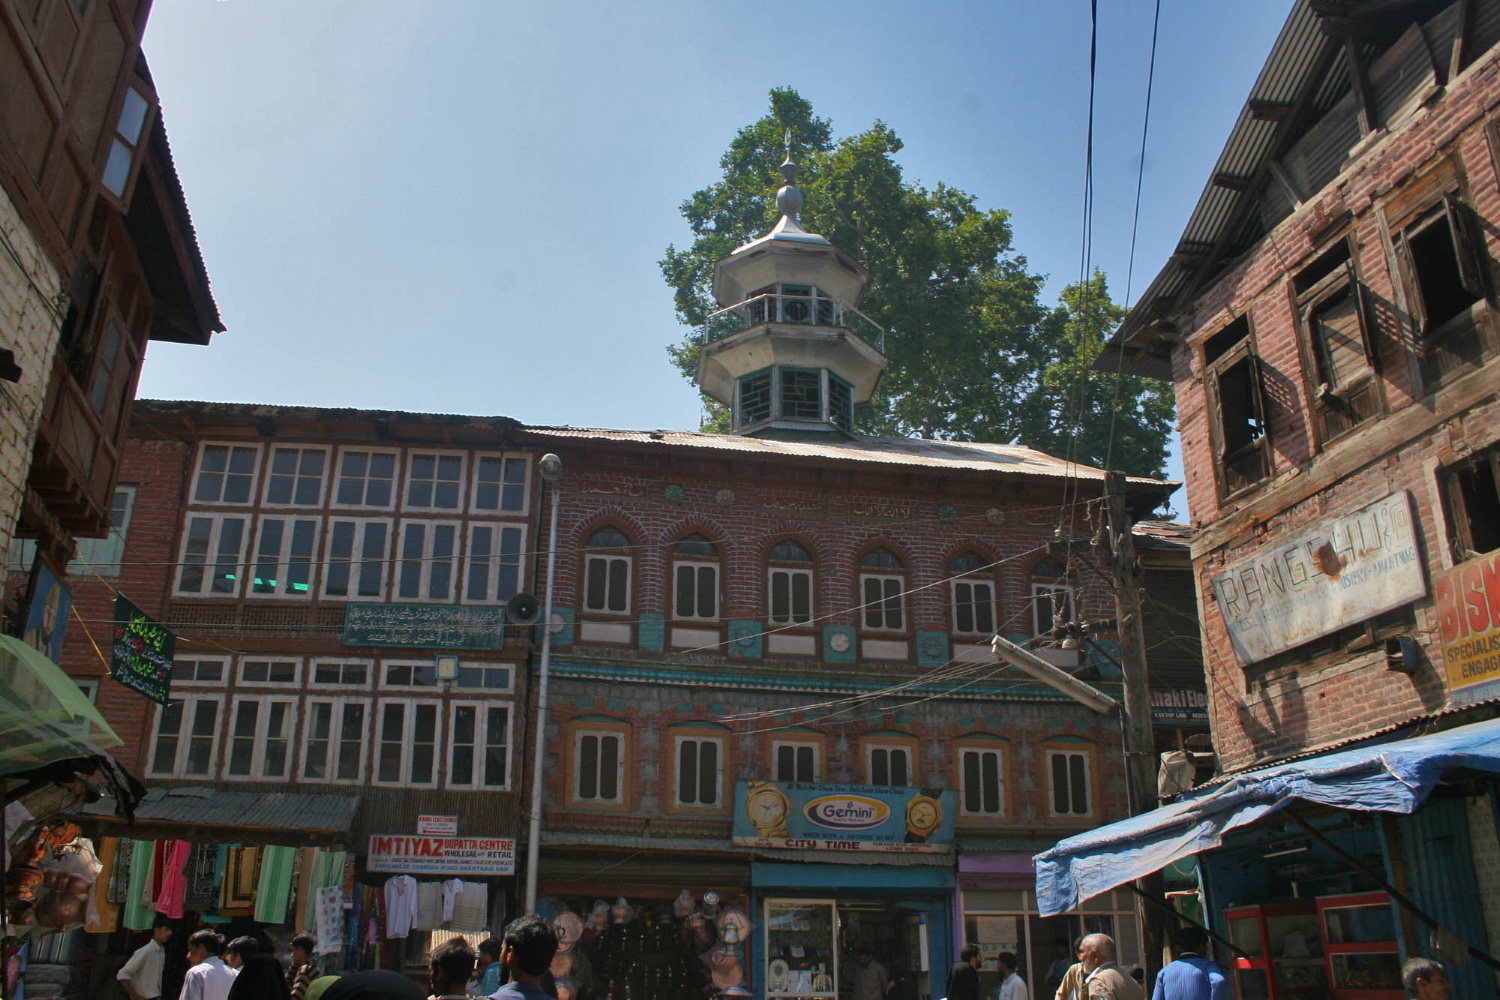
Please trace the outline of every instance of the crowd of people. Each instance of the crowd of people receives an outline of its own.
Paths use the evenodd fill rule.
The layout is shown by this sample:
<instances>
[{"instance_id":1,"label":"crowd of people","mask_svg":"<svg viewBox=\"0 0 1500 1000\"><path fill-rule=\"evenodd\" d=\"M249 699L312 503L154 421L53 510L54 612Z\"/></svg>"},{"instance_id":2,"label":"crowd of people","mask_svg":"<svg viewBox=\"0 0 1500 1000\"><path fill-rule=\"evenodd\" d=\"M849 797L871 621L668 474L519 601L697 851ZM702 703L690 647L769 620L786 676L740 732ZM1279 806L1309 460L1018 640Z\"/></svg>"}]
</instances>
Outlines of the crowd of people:
<instances>
[{"instance_id":1,"label":"crowd of people","mask_svg":"<svg viewBox=\"0 0 1500 1000\"><path fill-rule=\"evenodd\" d=\"M427 991L408 977L388 970L368 970L344 974L320 969L313 954L314 939L302 933L291 938L289 963L284 967L276 956L262 951L254 937L239 937L228 941L214 930L197 930L187 938L188 966L178 1000L469 1000L479 997L502 1000L550 1000L542 984L559 945L551 923L532 913L510 922L500 938L485 939L476 950L464 938L455 937L431 951ZM172 936L172 924L162 919L153 930L152 937L118 970L117 982L131 1000L162 1000L162 983L167 944Z\"/></svg>"}]
</instances>

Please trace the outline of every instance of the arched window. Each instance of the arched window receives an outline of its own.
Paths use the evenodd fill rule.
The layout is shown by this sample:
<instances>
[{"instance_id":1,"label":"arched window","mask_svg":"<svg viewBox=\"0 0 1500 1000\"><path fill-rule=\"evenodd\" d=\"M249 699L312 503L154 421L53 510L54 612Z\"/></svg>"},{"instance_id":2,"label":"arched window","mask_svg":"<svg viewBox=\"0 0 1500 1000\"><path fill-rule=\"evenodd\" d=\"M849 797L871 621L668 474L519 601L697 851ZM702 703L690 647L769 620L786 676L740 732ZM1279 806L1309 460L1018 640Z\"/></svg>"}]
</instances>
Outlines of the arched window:
<instances>
[{"instance_id":1,"label":"arched window","mask_svg":"<svg viewBox=\"0 0 1500 1000\"><path fill-rule=\"evenodd\" d=\"M953 631L957 633L987 635L995 632L995 591L993 579L987 576L991 569L991 562L978 554L971 552L959 556L951 561L948 568L952 597Z\"/></svg>"},{"instance_id":2,"label":"arched window","mask_svg":"<svg viewBox=\"0 0 1500 1000\"><path fill-rule=\"evenodd\" d=\"M589 611L612 613L627 613L630 605L632 558L630 554L631 544L626 535L614 527L605 527L594 532L586 541L584 608Z\"/></svg>"},{"instance_id":3,"label":"arched window","mask_svg":"<svg viewBox=\"0 0 1500 1000\"><path fill-rule=\"evenodd\" d=\"M861 580L864 626L869 629L900 630L904 628L903 595L905 588L905 568L903 562L895 553L884 547L878 547L866 553L861 560Z\"/></svg>"},{"instance_id":4,"label":"arched window","mask_svg":"<svg viewBox=\"0 0 1500 1000\"><path fill-rule=\"evenodd\" d=\"M769 617L771 623L779 625L809 624L813 617L813 558L806 548L792 540L782 540L768 552L768 595Z\"/></svg>"},{"instance_id":5,"label":"arched window","mask_svg":"<svg viewBox=\"0 0 1500 1000\"><path fill-rule=\"evenodd\" d=\"M716 545L701 534L695 533L677 542L673 547L674 596L673 615L680 619L716 619L718 615L718 550Z\"/></svg>"},{"instance_id":6,"label":"arched window","mask_svg":"<svg viewBox=\"0 0 1500 1000\"><path fill-rule=\"evenodd\" d=\"M1066 567L1056 561L1044 560L1033 565L1029 575L1030 596L1033 608L1033 635L1042 635L1051 633L1058 618L1068 622L1074 619L1074 599L1073 588L1068 580Z\"/></svg>"}]
</instances>

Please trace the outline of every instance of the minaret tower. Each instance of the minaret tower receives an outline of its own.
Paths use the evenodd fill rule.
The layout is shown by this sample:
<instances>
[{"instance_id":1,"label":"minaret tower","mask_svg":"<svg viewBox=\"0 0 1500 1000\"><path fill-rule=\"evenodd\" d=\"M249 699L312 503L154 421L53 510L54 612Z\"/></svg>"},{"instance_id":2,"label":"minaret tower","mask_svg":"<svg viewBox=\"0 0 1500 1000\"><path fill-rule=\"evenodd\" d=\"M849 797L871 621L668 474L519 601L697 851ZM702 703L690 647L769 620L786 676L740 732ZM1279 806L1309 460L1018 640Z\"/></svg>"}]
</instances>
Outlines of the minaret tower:
<instances>
[{"instance_id":1,"label":"minaret tower","mask_svg":"<svg viewBox=\"0 0 1500 1000\"><path fill-rule=\"evenodd\" d=\"M822 236L805 230L799 220L804 194L792 184L800 170L791 155L791 130L787 131L787 159L779 168L785 180L776 197L780 218L768 234L745 244L716 264L712 294L722 307L704 323L697 383L705 394L732 408L734 433L781 437L852 434L854 405L868 401L888 362L883 352L884 331L856 309L870 276L865 269Z\"/></svg>"}]
</instances>

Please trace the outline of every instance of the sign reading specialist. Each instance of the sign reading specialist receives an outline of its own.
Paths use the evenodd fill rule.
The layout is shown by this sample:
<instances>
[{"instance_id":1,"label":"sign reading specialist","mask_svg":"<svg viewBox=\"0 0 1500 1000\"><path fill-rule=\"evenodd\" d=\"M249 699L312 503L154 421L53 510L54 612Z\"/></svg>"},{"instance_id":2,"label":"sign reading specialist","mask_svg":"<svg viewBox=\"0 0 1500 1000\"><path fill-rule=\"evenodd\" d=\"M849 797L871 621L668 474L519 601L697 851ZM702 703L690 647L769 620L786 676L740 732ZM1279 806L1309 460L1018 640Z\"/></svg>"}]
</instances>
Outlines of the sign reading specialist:
<instances>
[{"instance_id":1,"label":"sign reading specialist","mask_svg":"<svg viewBox=\"0 0 1500 1000\"><path fill-rule=\"evenodd\" d=\"M1426 594L1425 578L1416 536L1410 493L1399 492L1353 512L1317 522L1312 529L1230 565L1212 580L1214 597L1223 616L1236 657L1242 665L1254 663L1418 599Z\"/></svg>"},{"instance_id":2,"label":"sign reading specialist","mask_svg":"<svg viewBox=\"0 0 1500 1000\"><path fill-rule=\"evenodd\" d=\"M147 616L122 595L117 595L109 675L117 682L165 706L169 700L171 674L175 649L175 635L163 625Z\"/></svg>"},{"instance_id":3,"label":"sign reading specialist","mask_svg":"<svg viewBox=\"0 0 1500 1000\"><path fill-rule=\"evenodd\" d=\"M1458 566L1434 580L1434 593L1439 619L1439 632L1450 693L1455 703L1469 703L1493 697L1500 688L1500 552L1493 552Z\"/></svg>"},{"instance_id":4,"label":"sign reading specialist","mask_svg":"<svg viewBox=\"0 0 1500 1000\"><path fill-rule=\"evenodd\" d=\"M515 870L515 840L505 838L445 837L375 834L369 838L367 870L373 872L454 876L481 875L512 875Z\"/></svg>"},{"instance_id":5,"label":"sign reading specialist","mask_svg":"<svg viewBox=\"0 0 1500 1000\"><path fill-rule=\"evenodd\" d=\"M826 851L876 851L906 853L947 853L952 851L956 797L952 790L897 787L753 781L736 784L733 842L738 846Z\"/></svg>"}]
</instances>

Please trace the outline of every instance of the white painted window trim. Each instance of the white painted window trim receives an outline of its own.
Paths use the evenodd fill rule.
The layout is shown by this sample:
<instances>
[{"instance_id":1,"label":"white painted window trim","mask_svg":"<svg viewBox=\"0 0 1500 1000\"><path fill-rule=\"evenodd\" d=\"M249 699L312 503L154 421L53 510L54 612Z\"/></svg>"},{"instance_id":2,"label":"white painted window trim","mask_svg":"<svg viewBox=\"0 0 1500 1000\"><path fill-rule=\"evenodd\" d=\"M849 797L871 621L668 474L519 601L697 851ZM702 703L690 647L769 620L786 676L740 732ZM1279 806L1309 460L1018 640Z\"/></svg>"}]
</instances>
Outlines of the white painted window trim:
<instances>
[{"instance_id":1,"label":"white painted window trim","mask_svg":"<svg viewBox=\"0 0 1500 1000\"><path fill-rule=\"evenodd\" d=\"M371 726L372 740L369 757L370 783L381 787L438 788L444 760L443 703L435 699L381 698L376 701L375 716ZM432 780L427 782L412 782L411 776L414 718L418 706L431 706L434 711L434 726ZM403 714L399 779L394 782L380 780L380 757L383 745L385 710L388 705L402 706Z\"/></svg>"},{"instance_id":2,"label":"white painted window trim","mask_svg":"<svg viewBox=\"0 0 1500 1000\"><path fill-rule=\"evenodd\" d=\"M467 669L494 670L506 670L508 679L506 686L497 688L483 688L461 687L455 679L450 690L457 696L472 698L514 694L516 689L516 677L517 665L511 662L501 663L485 661L462 660L459 665L460 672Z\"/></svg>"},{"instance_id":3,"label":"white painted window trim","mask_svg":"<svg viewBox=\"0 0 1500 1000\"><path fill-rule=\"evenodd\" d=\"M246 559L244 595L246 599L261 600L286 600L309 601L320 585L319 573L320 565L322 518L312 515L296 513L280 513L281 508L274 508L277 512L261 515L257 521L254 542ZM311 545L307 565L308 578L307 591L302 593L288 592L284 588L290 565L292 537L297 522L309 522L313 525ZM255 576L261 560L260 546L266 526L271 521L285 522L279 551L276 556L277 588L270 592L256 591Z\"/></svg>"},{"instance_id":4,"label":"white painted window trim","mask_svg":"<svg viewBox=\"0 0 1500 1000\"><path fill-rule=\"evenodd\" d=\"M375 681L376 662L368 658L315 656L309 659L307 665L307 678L306 685L310 690L319 691L355 690L366 691L371 688ZM361 684L344 682L341 678L339 682L323 682L316 679L319 664L339 666L342 679L343 667L360 664L366 668L366 681Z\"/></svg>"},{"instance_id":5,"label":"white painted window trim","mask_svg":"<svg viewBox=\"0 0 1500 1000\"><path fill-rule=\"evenodd\" d=\"M961 577L950 581L950 610L952 617L953 634L993 636L999 619L996 601L996 587L994 581L988 578L974 577ZM959 625L959 603L957 591L961 584L972 588L981 586L989 588L989 599L982 604L989 606L992 628L987 630L977 628L967 631L961 629ZM979 602L971 602L971 606L976 607L982 606Z\"/></svg>"},{"instance_id":6,"label":"white painted window trim","mask_svg":"<svg viewBox=\"0 0 1500 1000\"><path fill-rule=\"evenodd\" d=\"M367 697L319 694L306 698L297 774L299 781L318 784L346 783L363 784L369 759L369 736L373 732L371 699ZM359 734L360 744L356 777L352 780L340 778L336 775L338 758L343 738L343 711L346 705L359 704L364 708L364 724ZM320 778L309 776L307 772L310 745L312 741L314 705L331 705L326 767L328 776Z\"/></svg>"},{"instance_id":7,"label":"white painted window trim","mask_svg":"<svg viewBox=\"0 0 1500 1000\"><path fill-rule=\"evenodd\" d=\"M299 711L298 699L293 697L253 694L235 696L232 701L227 723L223 730L222 779L230 781L281 782L293 780L299 748L297 726ZM248 776L231 774L229 769L232 761L240 705L254 702L258 705ZM277 775L262 775L269 736L268 729L271 705L284 704L288 710L284 713L287 749L285 773Z\"/></svg>"},{"instance_id":8,"label":"white painted window trim","mask_svg":"<svg viewBox=\"0 0 1500 1000\"><path fill-rule=\"evenodd\" d=\"M190 507L207 506L218 506L248 508L255 506L259 495L260 472L263 459L262 447L259 443L251 444L242 442L204 441L199 444L195 458L194 469L187 496L187 502ZM246 501L206 500L196 500L199 477L203 473L202 463L209 447L228 447L232 459L233 449L241 448L251 450L255 455L248 495Z\"/></svg>"},{"instance_id":9,"label":"white painted window trim","mask_svg":"<svg viewBox=\"0 0 1500 1000\"><path fill-rule=\"evenodd\" d=\"M298 444L268 445L261 492L261 505L276 510L318 509L324 507L330 480L330 463L333 457L332 447L324 445ZM298 465L300 469L302 454L306 452L321 452L324 456L324 467L320 478L317 499L311 504L299 504L294 501L276 502L269 499L271 482L276 475L273 471L276 451L292 450L298 452ZM297 479L302 478L300 473L293 473L293 497L296 492Z\"/></svg>"},{"instance_id":10,"label":"white painted window trim","mask_svg":"<svg viewBox=\"0 0 1500 1000\"><path fill-rule=\"evenodd\" d=\"M382 602L392 579L393 547L396 535L394 519L389 517L362 517L333 515L327 519L323 535L318 590L320 598L348 602ZM376 595L361 595L357 593L359 573L364 561L361 554L370 525L383 525L386 530L386 538L380 558L380 589ZM328 593L327 588L334 557L332 550L336 525L343 523L353 524L355 533L348 562L351 589L357 592L348 595Z\"/></svg>"},{"instance_id":11,"label":"white painted window trim","mask_svg":"<svg viewBox=\"0 0 1500 1000\"><path fill-rule=\"evenodd\" d=\"M1037 597L1061 593L1066 593L1067 606L1076 616L1076 590L1071 584L1055 582L1032 581L1029 586L1033 635L1045 635L1051 633L1053 626L1051 619L1044 623L1040 621L1040 604ZM1054 598L1053 603L1055 609L1057 603Z\"/></svg>"},{"instance_id":12,"label":"white painted window trim","mask_svg":"<svg viewBox=\"0 0 1500 1000\"><path fill-rule=\"evenodd\" d=\"M1006 814L1005 752L1003 747L984 745L959 745L959 807L960 815L987 818L1003 818ZM980 757L980 772L982 781L984 756L993 755L996 759L997 792L998 810L993 812L985 811L982 807L978 810L969 810L966 806L965 755L973 754ZM980 788L980 797L982 803L985 789Z\"/></svg>"},{"instance_id":13,"label":"white painted window trim","mask_svg":"<svg viewBox=\"0 0 1500 1000\"><path fill-rule=\"evenodd\" d=\"M810 568L772 565L768 570L767 577L766 606L768 621L776 625L810 625L816 615L816 597L814 571ZM784 574L788 576L788 596L789 614L783 618L776 617L773 612L772 588L777 574ZM809 604L808 608L809 616L806 621L798 621L795 611L795 603L792 599L793 589L792 578L803 575L808 581Z\"/></svg>"},{"instance_id":14,"label":"white painted window trim","mask_svg":"<svg viewBox=\"0 0 1500 1000\"><path fill-rule=\"evenodd\" d=\"M899 751L906 756L906 782L902 785L890 785L886 787L912 787L915 777L916 755L915 740L907 741L890 740L865 744L865 775L870 784L875 784L873 764L876 752L881 751L886 752ZM888 773L890 769L888 758L887 763Z\"/></svg>"},{"instance_id":15,"label":"white painted window trim","mask_svg":"<svg viewBox=\"0 0 1500 1000\"><path fill-rule=\"evenodd\" d=\"M816 784L822 780L822 742L817 740L776 739L771 742L771 753L772 775L775 780L779 781L783 780L780 775L778 761L780 751L782 747L794 748L793 770L795 771L795 751L804 747L812 749L813 761L813 773L811 781ZM798 780L794 778L786 780Z\"/></svg>"},{"instance_id":16,"label":"white painted window trim","mask_svg":"<svg viewBox=\"0 0 1500 1000\"><path fill-rule=\"evenodd\" d=\"M433 685L401 684L387 681L387 671L392 667L426 668L433 669L435 678L435 659L394 658L378 660L374 681L376 688L385 691L416 692L439 692L441 683L435 680Z\"/></svg>"},{"instance_id":17,"label":"white painted window trim","mask_svg":"<svg viewBox=\"0 0 1500 1000\"><path fill-rule=\"evenodd\" d=\"M191 660L199 663L206 662L215 662L221 666L221 677L219 681L192 679L179 679L173 675L170 687L174 690L180 687L196 687L223 688L227 686L233 674L229 656L210 656L193 655L181 657L185 660Z\"/></svg>"},{"instance_id":18,"label":"white painted window trim","mask_svg":"<svg viewBox=\"0 0 1500 1000\"><path fill-rule=\"evenodd\" d=\"M469 452L447 449L409 448L401 465L401 489L399 495L399 509L404 512L429 513L448 518L458 517L464 513L471 495L469 472ZM457 457L459 464L455 507L426 506L411 504L408 499L410 488L414 478L412 470L414 461L418 456L432 456L434 460L434 477L436 477L438 459L445 457ZM435 499L437 483L447 481L433 478L433 491Z\"/></svg>"},{"instance_id":19,"label":"white painted window trim","mask_svg":"<svg viewBox=\"0 0 1500 1000\"><path fill-rule=\"evenodd\" d=\"M1087 818L1093 816L1095 811L1095 784L1092 773L1090 754L1082 749L1048 748L1046 754L1047 809L1049 817L1058 818ZM1053 780L1053 760L1059 756L1076 757L1082 758L1084 769L1084 779L1086 786L1086 811L1081 813L1069 811L1059 812L1055 810L1056 790ZM1071 783L1071 766L1069 766L1069 780ZM1071 787L1070 787L1068 797L1071 804Z\"/></svg>"},{"instance_id":20,"label":"white painted window trim","mask_svg":"<svg viewBox=\"0 0 1500 1000\"><path fill-rule=\"evenodd\" d=\"M243 588L246 564L245 554L254 534L252 519L249 513L215 513L204 511L189 511L185 517L173 587L174 596L200 597L225 599L238 598ZM214 591L213 586L213 570L217 563L218 548L223 526L227 521L238 521L244 524L240 545L235 556L235 575L234 588L229 591ZM198 590L185 590L180 586L187 565L186 550L190 540L189 527L193 519L205 519L211 522L207 551L203 564L204 587Z\"/></svg>"},{"instance_id":21,"label":"white painted window trim","mask_svg":"<svg viewBox=\"0 0 1500 1000\"><path fill-rule=\"evenodd\" d=\"M399 499L402 480L403 461L400 449L353 447L338 448L336 463L330 470L328 486L328 507L334 510L355 512L360 511L394 511ZM367 456L379 454L392 456L391 501L386 505L342 503L338 501L339 482L342 477L342 468L346 455L358 452ZM365 484L361 491L362 496L368 492L368 466L367 473L362 479Z\"/></svg>"},{"instance_id":22,"label":"white painted window trim","mask_svg":"<svg viewBox=\"0 0 1500 1000\"><path fill-rule=\"evenodd\" d=\"M722 617L722 595L721 590L722 578L719 561L710 559L673 559L672 564L672 572L670 586L670 601L673 620L690 621L718 622ZM678 613L677 602L677 576L679 568L690 568L694 569L694 612L701 610L697 606L697 572L706 569L712 570L714 577L713 585L714 593L715 614L710 616L699 614L683 615Z\"/></svg>"},{"instance_id":23,"label":"white painted window trim","mask_svg":"<svg viewBox=\"0 0 1500 1000\"><path fill-rule=\"evenodd\" d=\"M511 776L515 762L514 741L515 710L511 701L463 699L450 702L449 721L449 738L446 759L446 787L454 789L485 791L506 791L512 788ZM506 710L505 736L506 764L503 784L493 785L485 784L480 776L484 763L483 757L488 745L482 743L480 731L487 722L491 707ZM474 781L462 784L454 779L453 757L457 747L456 735L457 731L456 717L459 707L474 708L476 713L476 738L471 747L474 753Z\"/></svg>"},{"instance_id":24,"label":"white painted window trim","mask_svg":"<svg viewBox=\"0 0 1500 1000\"><path fill-rule=\"evenodd\" d=\"M632 606L633 594L633 556L617 554L610 550L586 550L583 578L580 583L583 608L590 614L611 615L629 615ZM620 610L611 610L606 607L594 607L588 604L590 565L597 560L608 562L613 561L622 561L626 564L625 581L624 608ZM608 572L606 569L605 602L607 606L609 594Z\"/></svg>"},{"instance_id":25,"label":"white painted window trim","mask_svg":"<svg viewBox=\"0 0 1500 1000\"><path fill-rule=\"evenodd\" d=\"M182 723L184 732L179 732L178 741L171 772L165 773L153 769L160 732L160 725L166 709L160 704L156 705L150 740L148 744L145 771L146 776L160 778L194 778L210 780L218 773L220 751L223 737L227 730L224 721L225 695L218 693L209 694L193 692L170 700L183 702ZM189 775L184 772L185 764L191 737L190 708L195 713L199 702L213 702L216 706L216 724L211 738L209 759L206 773Z\"/></svg>"},{"instance_id":26,"label":"white painted window trim","mask_svg":"<svg viewBox=\"0 0 1500 1000\"><path fill-rule=\"evenodd\" d=\"M726 767L727 740L723 736L696 732L674 733L672 781L672 791L674 807L686 810L722 810L725 805L724 779ZM681 801L681 789L682 755L687 744L692 744L696 747L707 742L717 746L714 782L715 800L710 803Z\"/></svg>"},{"instance_id":27,"label":"white painted window trim","mask_svg":"<svg viewBox=\"0 0 1500 1000\"><path fill-rule=\"evenodd\" d=\"M255 681L245 679L244 668L247 662L288 663L293 664L293 680L289 683L291 688L301 687L303 661L302 657L273 655L249 654L239 656L236 661L234 674L236 687L259 688L281 688L289 686L281 681Z\"/></svg>"},{"instance_id":28,"label":"white painted window trim","mask_svg":"<svg viewBox=\"0 0 1500 1000\"><path fill-rule=\"evenodd\" d=\"M465 538L461 522L454 520L432 520L415 518L401 520L391 560L392 570L390 577L390 600L394 603L434 603L438 604L457 603L465 582L462 572L464 566L463 549ZM444 526L453 528L453 553L449 561L452 567L450 595L445 598L430 597L431 577L434 562L433 551L435 528ZM405 543L408 530L417 525L425 527L422 550L418 594L415 598L400 595L402 576L405 564Z\"/></svg>"},{"instance_id":29,"label":"white painted window trim","mask_svg":"<svg viewBox=\"0 0 1500 1000\"><path fill-rule=\"evenodd\" d=\"M525 592L527 581L527 536L526 525L520 522L485 521L469 521L468 530L464 539L464 554L460 579L459 596L460 603L475 605L486 604L502 604L506 601L493 597L500 564L500 541L504 530L515 530L519 532L519 544L517 552L517 592ZM482 560L488 564L488 582L485 599L477 599L468 597L468 583L471 570L477 561L475 555L474 532L482 527L493 531L491 554Z\"/></svg>"},{"instance_id":30,"label":"white painted window trim","mask_svg":"<svg viewBox=\"0 0 1500 1000\"><path fill-rule=\"evenodd\" d=\"M908 632L909 616L905 592L907 587L905 574L897 573L861 572L859 578L859 628L861 632L880 632L902 634ZM886 621L887 613L884 605L886 584L894 582L896 586L896 597L900 604L901 625L893 626ZM873 626L868 624L868 615L874 605L866 597L866 583L873 580L881 581L881 601L879 605L881 624Z\"/></svg>"},{"instance_id":31,"label":"white painted window trim","mask_svg":"<svg viewBox=\"0 0 1500 1000\"><path fill-rule=\"evenodd\" d=\"M468 503L469 510L476 514L505 516L509 515L524 516L529 510L532 493L532 474L533 464L528 454L518 452L509 451L477 453L473 455L473 481L469 492ZM478 472L481 460L487 458L499 458L501 480L498 485L497 502L498 506L494 508L480 507L477 501L477 494L480 483ZM525 477L522 484L522 497L521 506L513 509L504 507L505 465L508 460L520 460L525 468Z\"/></svg>"},{"instance_id":32,"label":"white painted window trim","mask_svg":"<svg viewBox=\"0 0 1500 1000\"><path fill-rule=\"evenodd\" d=\"M573 746L572 801L591 805L606 804L623 804L625 800L625 762L628 749L625 742L625 734L616 729L599 729L581 728L574 731ZM582 740L589 735L602 739L614 739L618 743L616 771L616 798L607 799L602 797L584 798L581 793L582 759L581 750Z\"/></svg>"}]
</instances>

